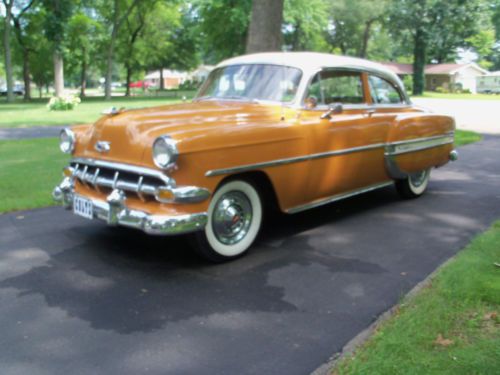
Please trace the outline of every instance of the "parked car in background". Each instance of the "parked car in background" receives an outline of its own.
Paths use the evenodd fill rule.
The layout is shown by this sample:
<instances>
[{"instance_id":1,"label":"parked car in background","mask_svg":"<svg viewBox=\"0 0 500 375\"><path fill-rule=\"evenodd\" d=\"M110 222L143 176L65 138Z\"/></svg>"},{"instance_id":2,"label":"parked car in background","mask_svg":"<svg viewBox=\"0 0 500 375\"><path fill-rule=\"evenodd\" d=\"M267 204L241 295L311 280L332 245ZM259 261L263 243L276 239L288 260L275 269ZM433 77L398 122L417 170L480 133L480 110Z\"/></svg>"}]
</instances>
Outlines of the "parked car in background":
<instances>
[{"instance_id":1,"label":"parked car in background","mask_svg":"<svg viewBox=\"0 0 500 375\"><path fill-rule=\"evenodd\" d=\"M148 89L148 88L153 86L151 83L141 80L142 81L138 81L130 83L129 86L131 88L141 88Z\"/></svg>"},{"instance_id":2,"label":"parked car in background","mask_svg":"<svg viewBox=\"0 0 500 375\"><path fill-rule=\"evenodd\" d=\"M189 234L196 250L207 259L217 262L231 260L244 254L256 239L263 221L264 212L275 207L286 213L292 214L394 184L402 198L414 198L423 194L428 186L431 170L457 158L453 148L455 124L453 118L428 112L412 104L397 76L385 67L365 60L315 53L265 53L234 58L220 63L210 74L192 103L136 110L112 110L93 125L76 126L61 133L60 150L73 155L70 164L64 171L64 180L55 188L53 196L76 214L91 219L101 219L112 225L120 225L138 229L150 234L165 235Z\"/></svg>"},{"instance_id":3,"label":"parked car in background","mask_svg":"<svg viewBox=\"0 0 500 375\"><path fill-rule=\"evenodd\" d=\"M13 87L13 91L14 95L20 96L24 96L25 92L24 85L19 84L15 84ZM4 86L0 88L0 96L7 96L7 88L8 87Z\"/></svg>"},{"instance_id":4,"label":"parked car in background","mask_svg":"<svg viewBox=\"0 0 500 375\"><path fill-rule=\"evenodd\" d=\"M477 93L494 94L500 94L500 71L495 72L477 78Z\"/></svg>"}]
</instances>

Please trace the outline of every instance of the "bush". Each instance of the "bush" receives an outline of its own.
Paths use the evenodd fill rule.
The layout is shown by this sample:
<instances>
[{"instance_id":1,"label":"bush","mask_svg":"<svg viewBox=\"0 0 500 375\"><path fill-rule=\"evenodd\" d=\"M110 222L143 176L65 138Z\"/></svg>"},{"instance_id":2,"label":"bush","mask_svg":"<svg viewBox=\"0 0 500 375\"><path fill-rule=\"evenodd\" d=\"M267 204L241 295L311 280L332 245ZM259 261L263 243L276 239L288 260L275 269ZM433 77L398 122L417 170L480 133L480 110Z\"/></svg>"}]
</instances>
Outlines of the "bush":
<instances>
[{"instance_id":1,"label":"bush","mask_svg":"<svg viewBox=\"0 0 500 375\"><path fill-rule=\"evenodd\" d=\"M450 93L450 90L448 88L441 86L440 86L436 88L436 92L441 93Z\"/></svg>"},{"instance_id":2,"label":"bush","mask_svg":"<svg viewBox=\"0 0 500 375\"><path fill-rule=\"evenodd\" d=\"M68 95L69 96L59 97L52 97L49 101L47 105L47 108L51 111L60 111L73 110L81 101L79 97Z\"/></svg>"},{"instance_id":3,"label":"bush","mask_svg":"<svg viewBox=\"0 0 500 375\"><path fill-rule=\"evenodd\" d=\"M410 75L406 75L403 80L403 83L406 91L409 92L413 92L413 77Z\"/></svg>"}]
</instances>

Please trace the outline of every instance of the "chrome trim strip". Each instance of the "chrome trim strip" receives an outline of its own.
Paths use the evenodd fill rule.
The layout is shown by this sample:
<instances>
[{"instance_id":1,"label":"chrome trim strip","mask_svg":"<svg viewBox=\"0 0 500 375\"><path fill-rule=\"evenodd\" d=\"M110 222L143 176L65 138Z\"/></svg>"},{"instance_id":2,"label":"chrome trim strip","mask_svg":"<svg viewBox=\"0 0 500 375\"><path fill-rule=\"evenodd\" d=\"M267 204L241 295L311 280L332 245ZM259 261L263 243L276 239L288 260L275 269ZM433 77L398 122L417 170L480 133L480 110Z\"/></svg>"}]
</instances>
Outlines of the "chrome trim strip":
<instances>
[{"instance_id":1,"label":"chrome trim strip","mask_svg":"<svg viewBox=\"0 0 500 375\"><path fill-rule=\"evenodd\" d=\"M396 155L401 153L421 150L435 147L453 142L454 133L451 132L444 135L420 138L402 141L387 143L380 143L326 152L295 157L264 162L214 170L210 170L205 173L205 177L209 177L227 174L239 173L262 168L279 166L299 162L307 161L334 156L344 155L351 153L374 149L385 147L385 155ZM419 146L408 151L394 153L389 147L397 147L403 145L413 144L418 142ZM428 141L434 141L429 144L420 144ZM442 142L437 141L442 140Z\"/></svg>"},{"instance_id":2,"label":"chrome trim strip","mask_svg":"<svg viewBox=\"0 0 500 375\"><path fill-rule=\"evenodd\" d=\"M87 158L72 158L71 163L83 164L88 165L95 167L115 169L121 171L135 173L141 175L153 177L160 179L166 184L170 186L175 186L175 181L161 172L157 170L149 168L131 165L122 163L112 162L105 161Z\"/></svg>"},{"instance_id":3,"label":"chrome trim strip","mask_svg":"<svg viewBox=\"0 0 500 375\"><path fill-rule=\"evenodd\" d=\"M381 188L386 187L393 184L391 180L390 182L381 183L368 186L361 189L355 190L345 193L338 194L321 200L309 203L291 208L285 211L291 215L292 214L296 213L317 207L338 201Z\"/></svg>"},{"instance_id":4,"label":"chrome trim strip","mask_svg":"<svg viewBox=\"0 0 500 375\"><path fill-rule=\"evenodd\" d=\"M272 161L252 164L229 168L214 170L210 170L206 172L205 176L208 177L226 174L239 173L260 168L271 167L306 161L314 160L333 156L337 156L347 154L384 147L385 143L378 143L365 146L362 146L345 149L319 153L284 159L279 159Z\"/></svg>"},{"instance_id":5,"label":"chrome trim strip","mask_svg":"<svg viewBox=\"0 0 500 375\"><path fill-rule=\"evenodd\" d=\"M412 140L395 142L387 145L385 153L386 156L391 156L403 154L411 152L419 151L440 146L452 143L454 142L454 135L446 134L448 135L423 138Z\"/></svg>"}]
</instances>

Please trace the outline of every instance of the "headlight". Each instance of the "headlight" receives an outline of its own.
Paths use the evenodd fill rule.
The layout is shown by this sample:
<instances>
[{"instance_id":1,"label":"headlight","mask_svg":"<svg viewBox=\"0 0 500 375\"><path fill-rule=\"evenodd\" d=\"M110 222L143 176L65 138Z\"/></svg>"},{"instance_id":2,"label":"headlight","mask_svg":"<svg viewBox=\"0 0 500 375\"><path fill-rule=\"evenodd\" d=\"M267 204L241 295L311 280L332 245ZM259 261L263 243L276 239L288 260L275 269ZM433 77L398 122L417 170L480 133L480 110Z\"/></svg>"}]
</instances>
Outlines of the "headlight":
<instances>
[{"instance_id":1,"label":"headlight","mask_svg":"<svg viewBox=\"0 0 500 375\"><path fill-rule=\"evenodd\" d=\"M168 168L174 164L177 160L178 156L178 152L176 144L176 141L167 136L161 136L154 141L153 148L153 161L159 168L164 169Z\"/></svg>"},{"instance_id":2,"label":"headlight","mask_svg":"<svg viewBox=\"0 0 500 375\"><path fill-rule=\"evenodd\" d=\"M63 153L68 153L68 154L73 152L76 140L76 138L74 132L69 129L63 129L60 134L60 148Z\"/></svg>"}]
</instances>

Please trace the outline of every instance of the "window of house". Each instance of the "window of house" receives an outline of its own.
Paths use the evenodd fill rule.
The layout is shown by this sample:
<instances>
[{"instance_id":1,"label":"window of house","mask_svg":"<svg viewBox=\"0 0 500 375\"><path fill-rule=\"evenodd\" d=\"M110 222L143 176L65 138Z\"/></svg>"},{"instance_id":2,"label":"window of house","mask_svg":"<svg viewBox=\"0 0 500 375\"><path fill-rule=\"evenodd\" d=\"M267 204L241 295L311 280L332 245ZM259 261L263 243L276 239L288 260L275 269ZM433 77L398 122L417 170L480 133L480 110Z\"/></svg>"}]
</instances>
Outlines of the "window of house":
<instances>
[{"instance_id":1,"label":"window of house","mask_svg":"<svg viewBox=\"0 0 500 375\"><path fill-rule=\"evenodd\" d=\"M370 91L372 99L375 104L399 104L404 102L403 98L400 92L393 84L386 80L377 76L369 75L369 83Z\"/></svg>"},{"instance_id":2,"label":"window of house","mask_svg":"<svg viewBox=\"0 0 500 375\"><path fill-rule=\"evenodd\" d=\"M364 102L363 86L361 77L361 73L357 72L329 70L325 70L318 73L313 79L308 90L307 97L314 97L317 101L318 105L328 105L333 103L352 104L359 104Z\"/></svg>"}]
</instances>

